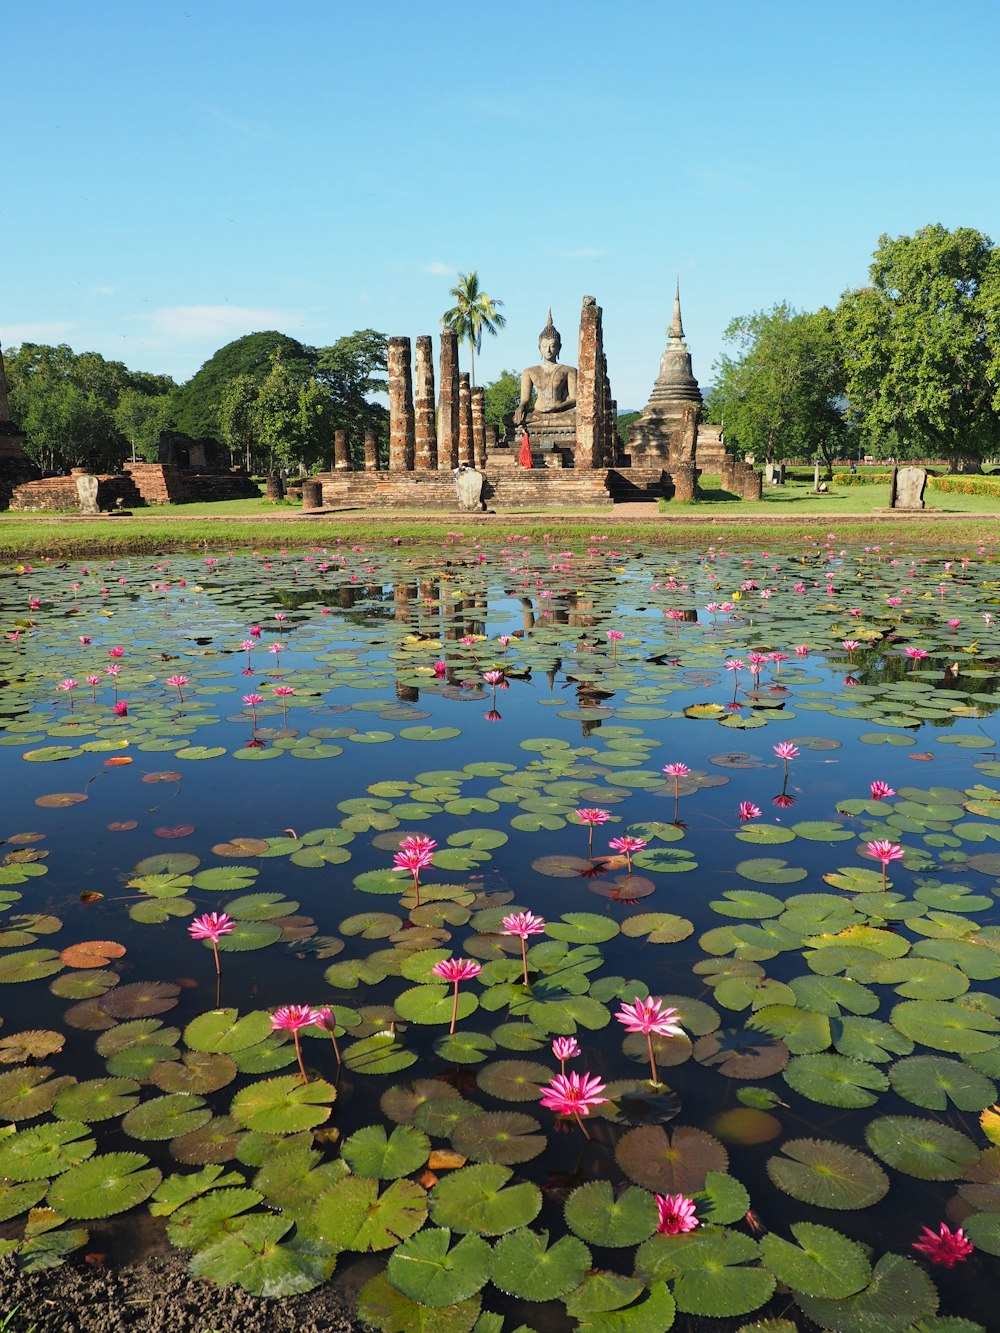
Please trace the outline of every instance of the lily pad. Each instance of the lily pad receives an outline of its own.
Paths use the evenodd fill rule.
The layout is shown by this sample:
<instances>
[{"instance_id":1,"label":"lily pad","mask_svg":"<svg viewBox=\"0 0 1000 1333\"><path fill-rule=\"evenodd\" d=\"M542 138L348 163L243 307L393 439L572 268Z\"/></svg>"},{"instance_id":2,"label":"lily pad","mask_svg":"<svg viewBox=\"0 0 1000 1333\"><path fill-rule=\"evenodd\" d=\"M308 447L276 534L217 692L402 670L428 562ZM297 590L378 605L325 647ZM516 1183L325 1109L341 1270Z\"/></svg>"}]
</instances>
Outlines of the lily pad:
<instances>
[{"instance_id":1,"label":"lily pad","mask_svg":"<svg viewBox=\"0 0 1000 1333\"><path fill-rule=\"evenodd\" d=\"M149 1166L149 1159L139 1153L117 1152L93 1157L71 1168L54 1181L48 1192L49 1205L68 1218L77 1219L104 1218L129 1210L147 1198L160 1182L162 1175L159 1169Z\"/></svg>"},{"instance_id":2,"label":"lily pad","mask_svg":"<svg viewBox=\"0 0 1000 1333\"><path fill-rule=\"evenodd\" d=\"M494 1246L490 1275L494 1284L509 1295L532 1301L559 1299L577 1287L590 1266L591 1258L588 1248L575 1237L565 1236L550 1245L548 1232L536 1233L523 1228L504 1235Z\"/></svg>"},{"instance_id":3,"label":"lily pad","mask_svg":"<svg viewBox=\"0 0 1000 1333\"><path fill-rule=\"evenodd\" d=\"M513 1173L507 1166L486 1163L462 1168L440 1180L430 1193L431 1218L436 1224L460 1232L474 1232L480 1235L496 1236L529 1224L536 1217L542 1206L541 1190L531 1182L510 1183Z\"/></svg>"},{"instance_id":4,"label":"lily pad","mask_svg":"<svg viewBox=\"0 0 1000 1333\"><path fill-rule=\"evenodd\" d=\"M433 1308L448 1306L467 1299L481 1289L490 1278L491 1247L476 1234L465 1234L452 1246L452 1234L448 1228L426 1228L397 1246L390 1257L386 1275L391 1284L410 1298Z\"/></svg>"},{"instance_id":5,"label":"lily pad","mask_svg":"<svg viewBox=\"0 0 1000 1333\"><path fill-rule=\"evenodd\" d=\"M889 1189L889 1180L875 1161L857 1150L831 1140L797 1139L786 1142L782 1147L781 1154L770 1158L766 1165L771 1180L782 1191L803 1202L831 1209L851 1211L870 1206L882 1199Z\"/></svg>"},{"instance_id":6,"label":"lily pad","mask_svg":"<svg viewBox=\"0 0 1000 1333\"><path fill-rule=\"evenodd\" d=\"M869 1147L880 1159L898 1170L922 1180L953 1180L961 1178L966 1170L979 1159L979 1150L970 1138L951 1127L932 1120L893 1115L882 1117L871 1122L865 1127L865 1139Z\"/></svg>"}]
</instances>

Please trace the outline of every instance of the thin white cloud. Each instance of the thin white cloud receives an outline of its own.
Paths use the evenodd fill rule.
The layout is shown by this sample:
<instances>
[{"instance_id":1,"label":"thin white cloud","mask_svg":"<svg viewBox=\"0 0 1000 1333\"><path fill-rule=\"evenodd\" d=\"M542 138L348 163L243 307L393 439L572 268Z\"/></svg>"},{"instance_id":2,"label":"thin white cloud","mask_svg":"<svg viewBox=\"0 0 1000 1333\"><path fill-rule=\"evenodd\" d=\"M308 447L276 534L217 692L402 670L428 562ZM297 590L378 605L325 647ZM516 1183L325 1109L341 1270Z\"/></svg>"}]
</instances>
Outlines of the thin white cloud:
<instances>
[{"instance_id":1,"label":"thin white cloud","mask_svg":"<svg viewBox=\"0 0 1000 1333\"><path fill-rule=\"evenodd\" d=\"M590 259L603 257L606 252L602 249L585 246L577 248L565 250L559 250L556 252L566 258L577 259Z\"/></svg>"},{"instance_id":2,"label":"thin white cloud","mask_svg":"<svg viewBox=\"0 0 1000 1333\"><path fill-rule=\"evenodd\" d=\"M80 325L77 321L42 321L19 324L13 324L0 326L0 344L10 346L24 342L50 342Z\"/></svg>"},{"instance_id":3,"label":"thin white cloud","mask_svg":"<svg viewBox=\"0 0 1000 1333\"><path fill-rule=\"evenodd\" d=\"M297 313L273 308L253 308L224 305L198 305L196 306L162 307L151 312L150 323L154 332L174 337L192 338L234 335L266 329L297 327L303 322Z\"/></svg>"},{"instance_id":4,"label":"thin white cloud","mask_svg":"<svg viewBox=\"0 0 1000 1333\"><path fill-rule=\"evenodd\" d=\"M117 294L117 288L110 286L99 285L90 288L90 294L97 296L111 296Z\"/></svg>"},{"instance_id":5,"label":"thin white cloud","mask_svg":"<svg viewBox=\"0 0 1000 1333\"><path fill-rule=\"evenodd\" d=\"M457 270L455 266L444 263L440 261L434 261L418 265L421 271L433 276L453 276L457 274Z\"/></svg>"}]
</instances>

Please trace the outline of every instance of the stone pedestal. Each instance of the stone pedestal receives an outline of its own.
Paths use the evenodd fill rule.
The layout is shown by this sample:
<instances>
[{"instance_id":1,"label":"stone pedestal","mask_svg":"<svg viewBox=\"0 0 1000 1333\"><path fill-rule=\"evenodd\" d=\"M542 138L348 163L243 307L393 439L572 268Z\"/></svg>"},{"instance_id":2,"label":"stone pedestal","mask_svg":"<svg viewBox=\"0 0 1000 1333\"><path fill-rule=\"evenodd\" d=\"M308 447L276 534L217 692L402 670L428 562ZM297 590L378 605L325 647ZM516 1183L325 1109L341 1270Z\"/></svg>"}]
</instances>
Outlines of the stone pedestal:
<instances>
[{"instance_id":1,"label":"stone pedestal","mask_svg":"<svg viewBox=\"0 0 1000 1333\"><path fill-rule=\"evenodd\" d=\"M891 508L903 510L921 510L926 506L923 497L928 475L925 469L912 466L894 468L891 487L890 500Z\"/></svg>"},{"instance_id":2,"label":"stone pedestal","mask_svg":"<svg viewBox=\"0 0 1000 1333\"><path fill-rule=\"evenodd\" d=\"M482 506L481 498L484 478L482 473L474 469L467 469L458 471L456 479L456 487L458 495L459 507L464 511L476 511L481 510Z\"/></svg>"},{"instance_id":3,"label":"stone pedestal","mask_svg":"<svg viewBox=\"0 0 1000 1333\"><path fill-rule=\"evenodd\" d=\"M265 499L269 501L276 502L284 498L285 488L279 472L273 471L267 477L265 488Z\"/></svg>"},{"instance_id":4,"label":"stone pedestal","mask_svg":"<svg viewBox=\"0 0 1000 1333\"><path fill-rule=\"evenodd\" d=\"M349 437L349 432L345 429L337 429L334 433L334 471L351 470Z\"/></svg>"},{"instance_id":5,"label":"stone pedestal","mask_svg":"<svg viewBox=\"0 0 1000 1333\"><path fill-rule=\"evenodd\" d=\"M378 439L376 431L370 429L365 431L364 440L364 467L366 471L378 471Z\"/></svg>"},{"instance_id":6,"label":"stone pedestal","mask_svg":"<svg viewBox=\"0 0 1000 1333\"><path fill-rule=\"evenodd\" d=\"M742 481L742 499L748 501L761 500L763 488L762 481L762 474L748 464L743 464L744 470Z\"/></svg>"},{"instance_id":7,"label":"stone pedestal","mask_svg":"<svg viewBox=\"0 0 1000 1333\"><path fill-rule=\"evenodd\" d=\"M452 470L459 465L458 449L459 441L459 392L457 336L454 330L442 328L440 336L439 396L437 418L437 465L440 470Z\"/></svg>"},{"instance_id":8,"label":"stone pedestal","mask_svg":"<svg viewBox=\"0 0 1000 1333\"><path fill-rule=\"evenodd\" d=\"M315 510L322 507L322 485L320 481L311 478L303 481L301 489L302 493L302 510Z\"/></svg>"},{"instance_id":9,"label":"stone pedestal","mask_svg":"<svg viewBox=\"0 0 1000 1333\"><path fill-rule=\"evenodd\" d=\"M723 490L731 494L739 494L739 489L736 479L736 461L731 455L725 454L721 463L721 486Z\"/></svg>"},{"instance_id":10,"label":"stone pedestal","mask_svg":"<svg viewBox=\"0 0 1000 1333\"><path fill-rule=\"evenodd\" d=\"M488 422L484 427L485 441L485 449L487 457L495 453L498 447L498 430L496 426Z\"/></svg>"},{"instance_id":11,"label":"stone pedestal","mask_svg":"<svg viewBox=\"0 0 1000 1333\"><path fill-rule=\"evenodd\" d=\"M693 463L680 463L674 467L671 474L674 486L674 499L678 501L689 502L697 500L697 485L698 471Z\"/></svg>"},{"instance_id":12,"label":"stone pedestal","mask_svg":"<svg viewBox=\"0 0 1000 1333\"><path fill-rule=\"evenodd\" d=\"M435 419L434 376L432 357L432 341L430 335L421 335L416 338L414 366L414 403L415 425L414 469L420 471L437 468L437 443Z\"/></svg>"},{"instance_id":13,"label":"stone pedestal","mask_svg":"<svg viewBox=\"0 0 1000 1333\"><path fill-rule=\"evenodd\" d=\"M98 478L80 469L72 469L72 474L75 478L80 514L96 515L101 512L98 503Z\"/></svg>"},{"instance_id":14,"label":"stone pedestal","mask_svg":"<svg viewBox=\"0 0 1000 1333\"><path fill-rule=\"evenodd\" d=\"M470 397L471 401L471 422L473 449L473 459L475 467L480 470L485 466L486 452L485 419L485 392L483 387L477 386L471 389Z\"/></svg>"},{"instance_id":15,"label":"stone pedestal","mask_svg":"<svg viewBox=\"0 0 1000 1333\"><path fill-rule=\"evenodd\" d=\"M460 372L459 377L458 412L459 422L458 445L458 457L459 465L474 466L470 377L468 372Z\"/></svg>"},{"instance_id":16,"label":"stone pedestal","mask_svg":"<svg viewBox=\"0 0 1000 1333\"><path fill-rule=\"evenodd\" d=\"M388 341L387 355L390 428L389 471L394 472L413 471L415 444L415 427L410 358L411 354L411 343L409 337L390 337Z\"/></svg>"}]
</instances>

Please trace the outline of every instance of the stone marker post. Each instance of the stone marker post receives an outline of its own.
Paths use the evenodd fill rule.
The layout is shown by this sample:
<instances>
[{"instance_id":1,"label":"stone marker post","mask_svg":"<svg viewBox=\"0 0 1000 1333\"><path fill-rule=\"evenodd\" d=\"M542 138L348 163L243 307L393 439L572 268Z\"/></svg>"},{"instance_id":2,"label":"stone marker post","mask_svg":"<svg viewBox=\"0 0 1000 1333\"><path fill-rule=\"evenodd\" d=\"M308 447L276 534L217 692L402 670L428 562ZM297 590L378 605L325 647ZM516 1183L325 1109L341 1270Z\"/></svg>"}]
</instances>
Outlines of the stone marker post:
<instances>
[{"instance_id":1,"label":"stone marker post","mask_svg":"<svg viewBox=\"0 0 1000 1333\"><path fill-rule=\"evenodd\" d=\"M322 505L322 484L318 479L310 478L303 481L302 486L302 510L312 510L319 509Z\"/></svg>"},{"instance_id":2,"label":"stone marker post","mask_svg":"<svg viewBox=\"0 0 1000 1333\"><path fill-rule=\"evenodd\" d=\"M364 436L364 466L366 471L378 471L378 439L376 430L366 429Z\"/></svg>"},{"instance_id":3,"label":"stone marker post","mask_svg":"<svg viewBox=\"0 0 1000 1333\"><path fill-rule=\"evenodd\" d=\"M459 377L458 411L459 421L458 444L458 462L470 467L474 466L472 428L472 418L470 376L468 372L460 372Z\"/></svg>"},{"instance_id":4,"label":"stone marker post","mask_svg":"<svg viewBox=\"0 0 1000 1333\"><path fill-rule=\"evenodd\" d=\"M415 446L415 428L411 373L411 343L409 337L389 337L387 353L390 430L389 471L393 473L413 470Z\"/></svg>"},{"instance_id":5,"label":"stone marker post","mask_svg":"<svg viewBox=\"0 0 1000 1333\"><path fill-rule=\"evenodd\" d=\"M351 470L349 439L349 432L345 429L337 429L334 433L334 471L340 471Z\"/></svg>"},{"instance_id":6,"label":"stone marker post","mask_svg":"<svg viewBox=\"0 0 1000 1333\"><path fill-rule=\"evenodd\" d=\"M443 327L440 334L440 378L437 420L437 465L440 470L452 470L459 465L459 384L457 335L453 329Z\"/></svg>"},{"instance_id":7,"label":"stone marker post","mask_svg":"<svg viewBox=\"0 0 1000 1333\"><path fill-rule=\"evenodd\" d=\"M473 452L474 466L481 471L485 467L486 449L485 422L485 390L481 385L471 389L471 409Z\"/></svg>"},{"instance_id":8,"label":"stone marker post","mask_svg":"<svg viewBox=\"0 0 1000 1333\"><path fill-rule=\"evenodd\" d=\"M678 501L692 502L697 500L697 468L693 462L678 462L672 469L671 473L674 485L674 499Z\"/></svg>"},{"instance_id":9,"label":"stone marker post","mask_svg":"<svg viewBox=\"0 0 1000 1333\"><path fill-rule=\"evenodd\" d=\"M432 357L432 341L429 335L417 336L415 347L414 377L415 440L414 465L415 470L425 470L437 467L437 444L435 420L434 387L434 375Z\"/></svg>"}]
</instances>

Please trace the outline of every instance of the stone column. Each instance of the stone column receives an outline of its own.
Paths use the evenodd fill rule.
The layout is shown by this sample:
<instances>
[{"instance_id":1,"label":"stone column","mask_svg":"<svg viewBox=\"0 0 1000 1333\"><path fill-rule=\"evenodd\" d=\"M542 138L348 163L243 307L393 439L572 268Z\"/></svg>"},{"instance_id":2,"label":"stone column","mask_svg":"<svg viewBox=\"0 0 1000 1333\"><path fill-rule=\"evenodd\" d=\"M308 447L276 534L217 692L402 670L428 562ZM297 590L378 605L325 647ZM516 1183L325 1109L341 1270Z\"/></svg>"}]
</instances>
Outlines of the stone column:
<instances>
[{"instance_id":1,"label":"stone column","mask_svg":"<svg viewBox=\"0 0 1000 1333\"><path fill-rule=\"evenodd\" d=\"M303 510L312 510L319 509L322 504L322 484L316 479L311 478L304 481L302 485L302 504Z\"/></svg>"},{"instance_id":2,"label":"stone column","mask_svg":"<svg viewBox=\"0 0 1000 1333\"><path fill-rule=\"evenodd\" d=\"M474 466L470 376L468 372L460 372L459 377L458 410L459 423L458 440L458 464L470 466Z\"/></svg>"},{"instance_id":3,"label":"stone column","mask_svg":"<svg viewBox=\"0 0 1000 1333\"><path fill-rule=\"evenodd\" d=\"M366 471L378 471L378 439L376 430L368 429L364 435L364 466Z\"/></svg>"},{"instance_id":4,"label":"stone column","mask_svg":"<svg viewBox=\"0 0 1000 1333\"><path fill-rule=\"evenodd\" d=\"M345 429L336 429L334 435L334 471L343 471L351 469L351 464L349 442L349 432Z\"/></svg>"},{"instance_id":5,"label":"stone column","mask_svg":"<svg viewBox=\"0 0 1000 1333\"><path fill-rule=\"evenodd\" d=\"M0 347L0 423L7 423L11 420L9 407L9 403L2 349Z\"/></svg>"},{"instance_id":6,"label":"stone column","mask_svg":"<svg viewBox=\"0 0 1000 1333\"><path fill-rule=\"evenodd\" d=\"M434 375L432 357L432 341L429 335L417 336L415 347L414 374L415 440L414 465L415 470L425 470L437 467L437 447L434 400Z\"/></svg>"},{"instance_id":7,"label":"stone column","mask_svg":"<svg viewBox=\"0 0 1000 1333\"><path fill-rule=\"evenodd\" d=\"M689 462L683 462L675 465L672 470L672 478L674 485L674 499L678 501L689 502L697 500L697 471L695 465Z\"/></svg>"},{"instance_id":8,"label":"stone column","mask_svg":"<svg viewBox=\"0 0 1000 1333\"><path fill-rule=\"evenodd\" d=\"M746 470L743 477L742 492L742 498L747 501L761 500L763 488L762 479L762 474L750 465L746 465Z\"/></svg>"},{"instance_id":9,"label":"stone column","mask_svg":"<svg viewBox=\"0 0 1000 1333\"><path fill-rule=\"evenodd\" d=\"M488 422L485 426L485 450L487 458L498 446L498 427Z\"/></svg>"},{"instance_id":10,"label":"stone column","mask_svg":"<svg viewBox=\"0 0 1000 1333\"><path fill-rule=\"evenodd\" d=\"M601 312L594 297L586 296L583 301L580 325L577 400L576 441L574 455L575 468L590 469L599 466L602 440L601 403L603 380L601 336Z\"/></svg>"},{"instance_id":11,"label":"stone column","mask_svg":"<svg viewBox=\"0 0 1000 1333\"><path fill-rule=\"evenodd\" d=\"M725 491L733 494L737 493L737 488L735 478L735 460L730 454L724 454L721 465L721 488Z\"/></svg>"},{"instance_id":12,"label":"stone column","mask_svg":"<svg viewBox=\"0 0 1000 1333\"><path fill-rule=\"evenodd\" d=\"M477 386L471 389L471 410L474 466L481 471L485 467L486 449L485 420L485 391L483 387Z\"/></svg>"},{"instance_id":13,"label":"stone column","mask_svg":"<svg viewBox=\"0 0 1000 1333\"><path fill-rule=\"evenodd\" d=\"M440 335L440 379L437 421L437 465L440 470L453 470L459 464L459 392L457 335L454 330L442 328Z\"/></svg>"},{"instance_id":14,"label":"stone column","mask_svg":"<svg viewBox=\"0 0 1000 1333\"><path fill-rule=\"evenodd\" d=\"M390 337L388 341L387 363L388 367L388 386L390 421L389 472L413 471L415 440L414 408L410 365L411 343L409 337Z\"/></svg>"}]
</instances>

